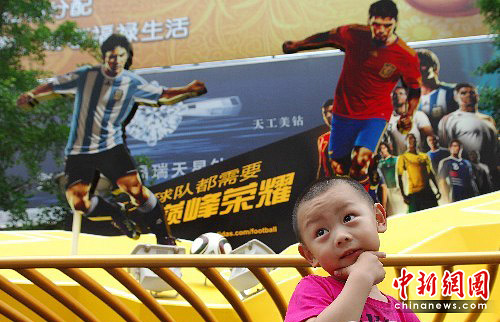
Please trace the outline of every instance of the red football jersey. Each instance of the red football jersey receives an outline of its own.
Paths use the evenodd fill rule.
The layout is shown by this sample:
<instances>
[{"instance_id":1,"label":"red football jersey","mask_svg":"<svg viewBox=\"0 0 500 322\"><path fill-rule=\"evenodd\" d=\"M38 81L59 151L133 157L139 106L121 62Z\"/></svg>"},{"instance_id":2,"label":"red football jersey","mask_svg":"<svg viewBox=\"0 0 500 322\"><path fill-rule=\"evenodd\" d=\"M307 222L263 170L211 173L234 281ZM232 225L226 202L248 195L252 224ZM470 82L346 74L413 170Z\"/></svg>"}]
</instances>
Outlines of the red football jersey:
<instances>
[{"instance_id":1,"label":"red football jersey","mask_svg":"<svg viewBox=\"0 0 500 322\"><path fill-rule=\"evenodd\" d=\"M391 98L391 92L401 76L408 87L418 89L421 85L421 77L418 57L415 51L399 38L392 45L379 47L372 42L370 27L365 25L345 25L330 31L330 40L345 51L345 57L342 71L336 88L333 111L338 115L356 119L382 118L389 121L393 110Z\"/></svg>"},{"instance_id":2,"label":"red football jersey","mask_svg":"<svg viewBox=\"0 0 500 322\"><path fill-rule=\"evenodd\" d=\"M330 161L328 157L328 150L330 135L330 131L327 132L319 136L317 140L318 154L319 162L321 166L321 169L325 177L330 177L333 175L330 164Z\"/></svg>"}]
</instances>

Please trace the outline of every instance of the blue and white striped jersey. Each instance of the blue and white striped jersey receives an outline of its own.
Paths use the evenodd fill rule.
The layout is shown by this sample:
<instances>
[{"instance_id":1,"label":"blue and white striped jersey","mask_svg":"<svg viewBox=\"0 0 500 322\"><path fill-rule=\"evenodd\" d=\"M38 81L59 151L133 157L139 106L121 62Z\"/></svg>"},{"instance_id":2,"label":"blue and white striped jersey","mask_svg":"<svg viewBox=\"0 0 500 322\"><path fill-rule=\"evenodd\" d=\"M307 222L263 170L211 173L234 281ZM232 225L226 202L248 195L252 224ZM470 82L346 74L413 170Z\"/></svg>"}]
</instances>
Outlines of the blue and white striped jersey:
<instances>
[{"instance_id":1,"label":"blue and white striped jersey","mask_svg":"<svg viewBox=\"0 0 500 322\"><path fill-rule=\"evenodd\" d=\"M65 150L66 155L86 154L102 152L123 143L122 130L122 124L129 114L135 102L156 103L161 96L163 88L148 83L141 77L126 69L115 77L109 77L104 72L103 66L86 66L64 75L56 77L52 83L54 92L64 94L74 94L75 98L69 138Z\"/></svg>"},{"instance_id":2,"label":"blue and white striped jersey","mask_svg":"<svg viewBox=\"0 0 500 322\"><path fill-rule=\"evenodd\" d=\"M418 110L423 111L428 117L431 123L432 127L435 132L437 131L439 121L443 116L455 111L458 107L453 95L454 88L453 84L441 83L439 87L428 94L422 95L421 94Z\"/></svg>"}]
</instances>

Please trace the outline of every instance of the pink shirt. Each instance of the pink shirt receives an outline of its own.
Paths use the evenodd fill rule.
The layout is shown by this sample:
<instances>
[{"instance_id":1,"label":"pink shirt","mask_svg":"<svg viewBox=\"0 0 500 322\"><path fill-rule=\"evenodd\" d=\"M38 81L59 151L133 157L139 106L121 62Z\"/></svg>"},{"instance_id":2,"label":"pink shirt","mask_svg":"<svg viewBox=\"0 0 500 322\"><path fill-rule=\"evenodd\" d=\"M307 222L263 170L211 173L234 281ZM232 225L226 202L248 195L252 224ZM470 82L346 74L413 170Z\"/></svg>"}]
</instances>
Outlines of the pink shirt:
<instances>
[{"instance_id":1,"label":"pink shirt","mask_svg":"<svg viewBox=\"0 0 500 322\"><path fill-rule=\"evenodd\" d=\"M328 306L329 306L342 290L344 284L331 277L322 277L315 275L310 275L303 278L297 286L291 298L286 315L285 322L296 322L303 321L318 315ZM361 317L360 321L379 321L384 322L401 321L412 322L419 321L418 317L410 310L397 309L396 306L400 302L390 296L383 294L388 298L388 303L369 298L367 298Z\"/></svg>"}]
</instances>

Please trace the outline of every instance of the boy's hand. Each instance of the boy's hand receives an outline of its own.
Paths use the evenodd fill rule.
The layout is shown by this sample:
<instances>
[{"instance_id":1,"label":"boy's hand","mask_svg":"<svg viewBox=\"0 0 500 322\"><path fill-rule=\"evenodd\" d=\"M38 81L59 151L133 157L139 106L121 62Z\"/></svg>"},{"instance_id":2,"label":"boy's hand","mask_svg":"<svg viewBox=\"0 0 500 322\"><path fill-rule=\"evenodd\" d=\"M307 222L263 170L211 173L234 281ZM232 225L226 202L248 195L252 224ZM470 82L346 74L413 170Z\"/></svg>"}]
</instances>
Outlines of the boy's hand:
<instances>
[{"instance_id":1,"label":"boy's hand","mask_svg":"<svg viewBox=\"0 0 500 322\"><path fill-rule=\"evenodd\" d=\"M382 252L370 251L363 251L358 258L355 263L347 267L339 269L334 272L335 277L345 280L352 274L360 274L364 276L369 276L373 280L373 286L383 281L385 277L385 271L382 264L379 259L381 258L385 258L386 254Z\"/></svg>"}]
</instances>

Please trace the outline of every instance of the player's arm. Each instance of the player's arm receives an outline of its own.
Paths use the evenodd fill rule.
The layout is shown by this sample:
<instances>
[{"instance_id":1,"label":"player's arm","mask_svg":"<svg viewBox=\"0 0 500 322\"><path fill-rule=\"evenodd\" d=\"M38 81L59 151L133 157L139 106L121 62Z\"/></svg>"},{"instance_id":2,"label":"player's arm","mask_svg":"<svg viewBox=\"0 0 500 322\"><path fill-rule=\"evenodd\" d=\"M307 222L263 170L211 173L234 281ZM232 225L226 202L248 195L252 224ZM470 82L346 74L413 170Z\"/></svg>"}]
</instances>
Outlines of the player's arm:
<instances>
[{"instance_id":1,"label":"player's arm","mask_svg":"<svg viewBox=\"0 0 500 322\"><path fill-rule=\"evenodd\" d=\"M434 171L433 172L431 161L429 157L428 156L426 161L427 167L427 171L429 172L429 176L431 180L434 184L437 190L435 196L437 200L441 199L440 187L436 179Z\"/></svg>"},{"instance_id":2,"label":"player's arm","mask_svg":"<svg viewBox=\"0 0 500 322\"><path fill-rule=\"evenodd\" d=\"M180 87L172 87L164 89L160 98L158 102L165 105L169 105L177 103L188 98L193 97L199 96L208 93L204 83L198 80L195 80L190 83L184 86Z\"/></svg>"},{"instance_id":3,"label":"player's arm","mask_svg":"<svg viewBox=\"0 0 500 322\"><path fill-rule=\"evenodd\" d=\"M410 87L408 93L408 102L407 104L408 108L406 113L401 116L398 122L398 128L401 133L406 134L411 130L413 123L413 117L418 107L419 102L421 93L421 87L415 88Z\"/></svg>"},{"instance_id":4,"label":"player's arm","mask_svg":"<svg viewBox=\"0 0 500 322\"><path fill-rule=\"evenodd\" d=\"M441 199L442 196L440 192L440 188L437 180L436 179L435 175L433 171L434 170L430 170L430 178L434 184L437 190L436 194L435 195L437 200Z\"/></svg>"},{"instance_id":5,"label":"player's arm","mask_svg":"<svg viewBox=\"0 0 500 322\"><path fill-rule=\"evenodd\" d=\"M409 204L409 200L407 195L405 193L403 188L403 184L402 175L398 174L398 181L400 188L401 194L405 203L408 204Z\"/></svg>"},{"instance_id":6,"label":"player's arm","mask_svg":"<svg viewBox=\"0 0 500 322\"><path fill-rule=\"evenodd\" d=\"M339 48L339 45L333 42L331 38L331 33L336 31L336 29L331 30L333 31L329 31L315 34L302 40L296 41L285 41L282 46L283 53L290 54L305 50L309 50L322 48L327 47L332 47Z\"/></svg>"},{"instance_id":7,"label":"player's arm","mask_svg":"<svg viewBox=\"0 0 500 322\"><path fill-rule=\"evenodd\" d=\"M382 206L385 208L387 208L388 196L388 189L386 184L385 183L380 185L381 186L382 196Z\"/></svg>"},{"instance_id":8,"label":"player's arm","mask_svg":"<svg viewBox=\"0 0 500 322\"><path fill-rule=\"evenodd\" d=\"M380 185L381 193L381 202L384 209L387 209L388 197L388 188L382 175L381 171L377 170L381 179Z\"/></svg>"},{"instance_id":9,"label":"player's arm","mask_svg":"<svg viewBox=\"0 0 500 322\"><path fill-rule=\"evenodd\" d=\"M411 88L410 86L408 94L408 109L407 114L412 117L413 117L414 114L418 107L419 102L421 94L421 89L420 87L416 88Z\"/></svg>"},{"instance_id":10,"label":"player's arm","mask_svg":"<svg viewBox=\"0 0 500 322\"><path fill-rule=\"evenodd\" d=\"M443 160L441 160L438 167L439 183L440 191L442 191L442 195L444 203L450 203L449 196L450 189L448 184L446 181L446 171L445 166L443 162Z\"/></svg>"},{"instance_id":11,"label":"player's arm","mask_svg":"<svg viewBox=\"0 0 500 322\"><path fill-rule=\"evenodd\" d=\"M316 179L319 179L321 174L322 164L321 160L322 156L322 150L321 152L322 144L322 137L319 137L317 141L318 160L318 166L316 175Z\"/></svg>"},{"instance_id":12,"label":"player's arm","mask_svg":"<svg viewBox=\"0 0 500 322\"><path fill-rule=\"evenodd\" d=\"M477 177L476 177L474 172L472 169L472 165L471 163L467 163L467 166L469 174L471 177L471 183L474 193L475 196L477 196L481 193L479 193L479 188L477 184Z\"/></svg>"},{"instance_id":13,"label":"player's arm","mask_svg":"<svg viewBox=\"0 0 500 322\"><path fill-rule=\"evenodd\" d=\"M439 181L439 185L443 194L443 201L446 203L450 203L449 195L450 191L450 189L447 182L445 178L440 178Z\"/></svg>"},{"instance_id":14,"label":"player's arm","mask_svg":"<svg viewBox=\"0 0 500 322\"><path fill-rule=\"evenodd\" d=\"M34 89L30 91L24 93L19 96L17 102L17 106L24 109L28 109L33 107L41 101L49 100L57 97L58 95L54 92L52 83L45 83L38 86Z\"/></svg>"},{"instance_id":15,"label":"player's arm","mask_svg":"<svg viewBox=\"0 0 500 322\"><path fill-rule=\"evenodd\" d=\"M402 156L399 156L397 160L396 171L397 176L401 194L405 203L409 205L409 201L408 197L405 193L404 188L402 177L405 170L405 164L404 166L405 161L404 161Z\"/></svg>"}]
</instances>

